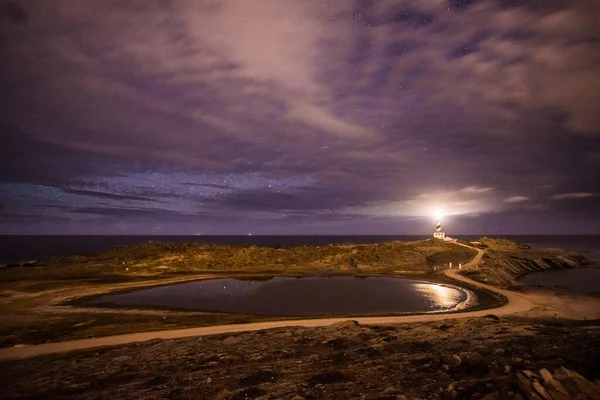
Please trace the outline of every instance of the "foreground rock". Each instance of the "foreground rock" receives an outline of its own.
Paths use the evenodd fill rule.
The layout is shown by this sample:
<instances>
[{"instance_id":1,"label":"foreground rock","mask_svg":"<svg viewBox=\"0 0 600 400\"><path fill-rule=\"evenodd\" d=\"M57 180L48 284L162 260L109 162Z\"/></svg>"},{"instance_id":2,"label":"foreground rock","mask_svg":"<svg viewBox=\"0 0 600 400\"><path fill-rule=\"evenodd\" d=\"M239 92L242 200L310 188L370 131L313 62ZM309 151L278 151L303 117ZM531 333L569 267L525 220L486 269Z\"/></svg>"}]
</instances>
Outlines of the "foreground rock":
<instances>
[{"instance_id":1,"label":"foreground rock","mask_svg":"<svg viewBox=\"0 0 600 400\"><path fill-rule=\"evenodd\" d=\"M550 373L547 369L541 369L538 374L532 372L528 370L520 371L516 374L518 384L520 391L528 400L557 400L580 399L600 399L600 384L591 382L575 371L560 367L555 370L554 375Z\"/></svg>"},{"instance_id":2,"label":"foreground rock","mask_svg":"<svg viewBox=\"0 0 600 400\"><path fill-rule=\"evenodd\" d=\"M489 316L482 318L393 326L364 326L351 321L322 328L291 328L198 338L149 342L117 348L105 348L62 355L47 356L0 364L0 399L32 398L148 398L241 399L250 398L273 399L514 399L598 399L600 372L600 323L593 321L573 323L510 320Z\"/></svg>"}]
</instances>

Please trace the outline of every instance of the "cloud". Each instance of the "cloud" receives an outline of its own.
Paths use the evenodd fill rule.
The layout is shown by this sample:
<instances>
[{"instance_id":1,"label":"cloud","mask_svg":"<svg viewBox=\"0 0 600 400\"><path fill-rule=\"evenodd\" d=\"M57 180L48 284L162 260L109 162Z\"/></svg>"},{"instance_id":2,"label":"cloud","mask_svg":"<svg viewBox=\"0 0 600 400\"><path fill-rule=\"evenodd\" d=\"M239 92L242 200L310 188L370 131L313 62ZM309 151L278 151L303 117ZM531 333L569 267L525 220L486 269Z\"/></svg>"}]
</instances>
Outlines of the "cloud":
<instances>
[{"instance_id":1,"label":"cloud","mask_svg":"<svg viewBox=\"0 0 600 400\"><path fill-rule=\"evenodd\" d=\"M530 198L526 196L510 196L512 197L505 198L503 201L506 203L519 203L524 202L529 200Z\"/></svg>"},{"instance_id":2,"label":"cloud","mask_svg":"<svg viewBox=\"0 0 600 400\"><path fill-rule=\"evenodd\" d=\"M500 206L497 201L493 198L493 188L485 187L468 186L457 190L423 192L413 197L402 200L373 202L365 206L351 207L343 211L352 214L378 216L431 217L440 213L446 216L470 215L479 213L494 212L498 210Z\"/></svg>"},{"instance_id":3,"label":"cloud","mask_svg":"<svg viewBox=\"0 0 600 400\"><path fill-rule=\"evenodd\" d=\"M592 169L598 164L600 123L595 105L600 104L598 27L595 1L536 3L428 0L347 2L240 0L122 2L113 0L22 1L0 24L3 44L0 48L0 130L0 177L9 186L0 193L3 210L36 212L39 205L93 210L128 207L166 213L265 216L271 212L279 219L316 215L338 220L424 216L436 203L455 215L492 214L518 208L529 198L539 198L538 186L551 187L554 201L600 192ZM544 202L551 211L579 212L567 202Z\"/></svg>"},{"instance_id":4,"label":"cloud","mask_svg":"<svg viewBox=\"0 0 600 400\"><path fill-rule=\"evenodd\" d=\"M328 133L337 135L341 137L352 138L372 138L375 134L372 129L364 128L335 117L322 108L320 108L310 105L303 104L292 106L289 113L291 117L296 118L306 123L311 126Z\"/></svg>"},{"instance_id":5,"label":"cloud","mask_svg":"<svg viewBox=\"0 0 600 400\"><path fill-rule=\"evenodd\" d=\"M466 193L477 194L483 193L487 193L493 190L493 188L491 187L482 187L470 186L462 189L460 189L460 192Z\"/></svg>"},{"instance_id":6,"label":"cloud","mask_svg":"<svg viewBox=\"0 0 600 400\"><path fill-rule=\"evenodd\" d=\"M110 193L103 192L90 190L76 189L70 189L66 188L61 190L65 193L69 193L79 195L90 196L96 198L104 198L114 200L125 201L129 200L138 201L157 201L148 197L144 197L125 195Z\"/></svg>"},{"instance_id":7,"label":"cloud","mask_svg":"<svg viewBox=\"0 0 600 400\"><path fill-rule=\"evenodd\" d=\"M564 200L577 199L581 199L595 197L598 195L594 193L580 192L576 192L574 193L569 193L557 194L550 197L551 200Z\"/></svg>"}]
</instances>

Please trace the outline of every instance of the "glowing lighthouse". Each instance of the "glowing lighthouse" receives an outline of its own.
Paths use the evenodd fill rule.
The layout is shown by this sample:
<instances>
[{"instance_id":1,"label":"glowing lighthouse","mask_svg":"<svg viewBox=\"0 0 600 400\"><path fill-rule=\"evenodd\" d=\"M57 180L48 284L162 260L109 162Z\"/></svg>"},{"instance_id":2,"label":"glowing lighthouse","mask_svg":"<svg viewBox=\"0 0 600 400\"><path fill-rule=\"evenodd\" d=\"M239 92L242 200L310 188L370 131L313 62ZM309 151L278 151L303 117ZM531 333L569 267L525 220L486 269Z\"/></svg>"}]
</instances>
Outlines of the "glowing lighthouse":
<instances>
[{"instance_id":1,"label":"glowing lighthouse","mask_svg":"<svg viewBox=\"0 0 600 400\"><path fill-rule=\"evenodd\" d=\"M445 238L445 234L442 230L442 225L441 220L438 220L436 224L436 228L433 234L433 236L434 238L444 240Z\"/></svg>"}]
</instances>

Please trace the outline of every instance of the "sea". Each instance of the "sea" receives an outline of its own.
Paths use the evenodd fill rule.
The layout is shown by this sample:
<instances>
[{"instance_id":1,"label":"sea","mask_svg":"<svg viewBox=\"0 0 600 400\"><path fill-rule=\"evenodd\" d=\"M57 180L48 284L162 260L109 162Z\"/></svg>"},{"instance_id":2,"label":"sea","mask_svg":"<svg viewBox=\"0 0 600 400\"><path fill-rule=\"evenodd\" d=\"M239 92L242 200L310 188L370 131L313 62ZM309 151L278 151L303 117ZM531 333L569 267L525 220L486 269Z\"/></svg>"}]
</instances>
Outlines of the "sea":
<instances>
[{"instance_id":1,"label":"sea","mask_svg":"<svg viewBox=\"0 0 600 400\"><path fill-rule=\"evenodd\" d=\"M139 245L150 241L170 243L195 242L206 244L251 245L275 247L285 247L301 245L354 244L371 244L398 241L412 241L426 239L429 235L420 235L351 236L343 235L339 236L317 235L306 236L296 235L261 236L259 235L245 236L150 236L146 235L134 236L117 235L109 236L92 235L82 236L57 235L53 236L31 235L0 235L0 267L15 265L34 265L37 260L44 257L58 257L79 254L85 255L99 253L117 246ZM527 275L525 282L532 285L550 285L563 286L575 290L586 292L600 292L600 235L504 235L500 238L515 240L520 243L525 243L537 248L558 248L578 252L587 257L591 263L590 268L565 271L550 271ZM458 239L475 240L486 235L452 235Z\"/></svg>"}]
</instances>

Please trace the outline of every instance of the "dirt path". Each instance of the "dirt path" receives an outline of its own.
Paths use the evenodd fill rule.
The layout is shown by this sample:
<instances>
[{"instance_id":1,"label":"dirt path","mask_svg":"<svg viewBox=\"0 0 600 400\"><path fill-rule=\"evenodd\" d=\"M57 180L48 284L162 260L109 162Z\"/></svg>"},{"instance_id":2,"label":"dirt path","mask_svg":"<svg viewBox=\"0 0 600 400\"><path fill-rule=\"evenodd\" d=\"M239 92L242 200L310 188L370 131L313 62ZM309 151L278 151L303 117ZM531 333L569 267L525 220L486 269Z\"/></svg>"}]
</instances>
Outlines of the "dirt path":
<instances>
[{"instance_id":1,"label":"dirt path","mask_svg":"<svg viewBox=\"0 0 600 400\"><path fill-rule=\"evenodd\" d=\"M146 341L154 339L169 339L251 331L284 327L321 327L348 320L350 318L325 318L323 319L316 319L277 321L203 327L174 330L144 332L95 338L20 347L4 348L0 349L0 361L4 360L24 358L47 354L59 353L105 346L114 346ZM532 307L532 303L526 298L517 293L500 289L480 283L460 275L458 269L449 269L444 272L453 279L464 282L499 293L508 299L508 303L498 308L460 313L450 314L435 314L400 316L382 317L357 317L351 319L363 324L394 324L420 322L439 321L449 319L484 316L493 312L496 316L528 311ZM472 260L462 266L467 269L481 262L484 251L476 249L478 253Z\"/></svg>"}]
</instances>

